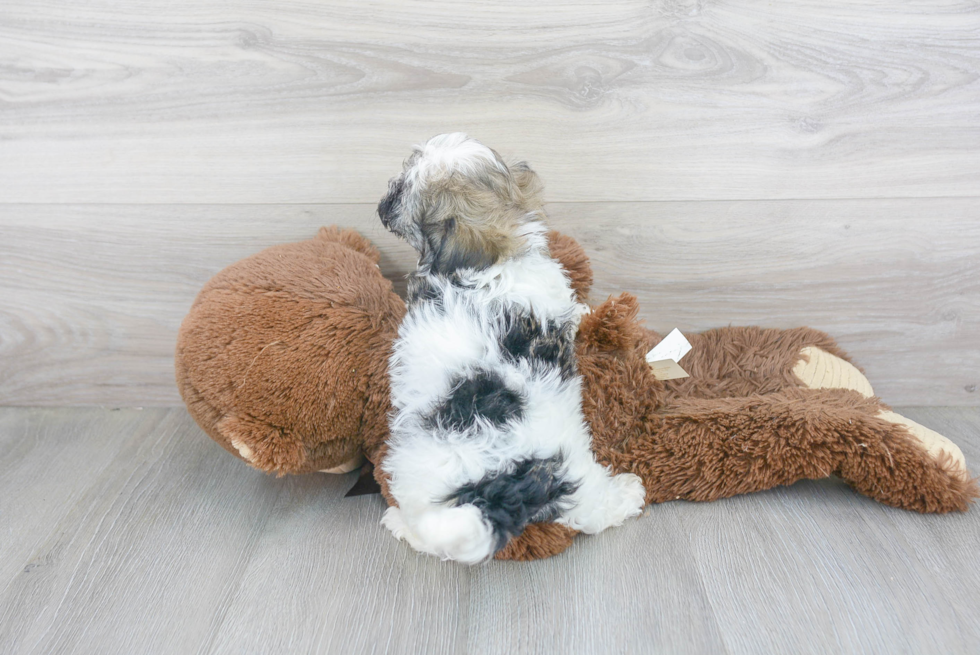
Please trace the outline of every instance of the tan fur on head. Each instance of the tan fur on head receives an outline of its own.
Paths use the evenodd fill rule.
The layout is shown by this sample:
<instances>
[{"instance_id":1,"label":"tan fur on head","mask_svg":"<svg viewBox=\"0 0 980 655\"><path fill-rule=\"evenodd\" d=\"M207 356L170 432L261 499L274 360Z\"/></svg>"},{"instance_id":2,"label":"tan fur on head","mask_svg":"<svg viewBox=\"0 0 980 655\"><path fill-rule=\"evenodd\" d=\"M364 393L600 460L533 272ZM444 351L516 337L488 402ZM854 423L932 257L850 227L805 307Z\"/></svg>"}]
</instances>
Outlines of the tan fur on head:
<instances>
[{"instance_id":1,"label":"tan fur on head","mask_svg":"<svg viewBox=\"0 0 980 655\"><path fill-rule=\"evenodd\" d=\"M388 229L407 240L420 254L420 265L436 272L448 273L461 268L484 269L521 251L525 244L521 234L521 226L542 218L541 185L534 171L523 161L508 167L495 151L460 133L436 136L416 148L404 164L402 174L390 180L388 193L378 206L379 217Z\"/></svg>"}]
</instances>

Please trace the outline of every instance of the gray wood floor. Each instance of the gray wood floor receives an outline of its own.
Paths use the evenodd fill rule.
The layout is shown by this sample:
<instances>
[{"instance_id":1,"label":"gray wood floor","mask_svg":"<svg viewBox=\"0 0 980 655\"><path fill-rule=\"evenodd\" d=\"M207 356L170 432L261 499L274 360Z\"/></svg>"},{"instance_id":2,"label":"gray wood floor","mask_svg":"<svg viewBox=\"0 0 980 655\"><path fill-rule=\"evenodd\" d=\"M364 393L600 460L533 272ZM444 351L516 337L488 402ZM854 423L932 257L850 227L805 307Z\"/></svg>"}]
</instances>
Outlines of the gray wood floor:
<instances>
[{"instance_id":1,"label":"gray wood floor","mask_svg":"<svg viewBox=\"0 0 980 655\"><path fill-rule=\"evenodd\" d=\"M976 653L980 643L980 507L958 515L924 516L878 505L831 479L705 504L675 502L650 507L640 519L594 537L582 538L562 556L535 563L492 563L470 568L422 556L390 537L378 523L384 505L378 496L343 499L354 475L271 478L251 470L208 441L182 409L5 408L0 417L0 653L648 653ZM952 437L972 463L980 462L980 409L912 408L903 413Z\"/></svg>"}]
</instances>

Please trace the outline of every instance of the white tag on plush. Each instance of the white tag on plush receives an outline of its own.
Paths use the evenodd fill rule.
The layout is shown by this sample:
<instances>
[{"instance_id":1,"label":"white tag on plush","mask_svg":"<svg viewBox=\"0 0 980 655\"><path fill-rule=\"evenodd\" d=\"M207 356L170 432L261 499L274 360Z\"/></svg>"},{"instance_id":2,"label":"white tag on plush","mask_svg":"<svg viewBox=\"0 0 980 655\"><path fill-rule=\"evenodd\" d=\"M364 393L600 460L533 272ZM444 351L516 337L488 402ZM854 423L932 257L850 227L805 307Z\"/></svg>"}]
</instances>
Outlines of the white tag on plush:
<instances>
[{"instance_id":1,"label":"white tag on plush","mask_svg":"<svg viewBox=\"0 0 980 655\"><path fill-rule=\"evenodd\" d=\"M675 328L655 347L646 355L646 359L650 364L656 378L662 380L666 380L689 377L689 374L677 363L692 349L691 345L679 330Z\"/></svg>"},{"instance_id":2,"label":"white tag on plush","mask_svg":"<svg viewBox=\"0 0 980 655\"><path fill-rule=\"evenodd\" d=\"M655 361L650 363L655 378L659 380L668 380L689 377L689 374L675 362L672 359Z\"/></svg>"}]
</instances>

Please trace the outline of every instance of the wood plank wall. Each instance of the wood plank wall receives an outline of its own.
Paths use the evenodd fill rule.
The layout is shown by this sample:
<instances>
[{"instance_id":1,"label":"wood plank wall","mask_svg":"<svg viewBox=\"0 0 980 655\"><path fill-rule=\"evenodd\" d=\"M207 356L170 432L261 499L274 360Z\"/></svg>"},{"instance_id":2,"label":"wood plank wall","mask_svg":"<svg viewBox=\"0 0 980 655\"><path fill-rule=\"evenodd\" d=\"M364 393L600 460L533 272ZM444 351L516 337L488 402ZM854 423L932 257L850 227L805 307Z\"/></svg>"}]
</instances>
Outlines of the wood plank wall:
<instances>
[{"instance_id":1,"label":"wood plank wall","mask_svg":"<svg viewBox=\"0 0 980 655\"><path fill-rule=\"evenodd\" d=\"M356 226L383 249L385 274L400 276L412 266L411 253L378 226L372 209L412 144L440 131L465 130L512 158L529 160L544 179L552 225L580 239L594 261L597 298L626 289L639 294L650 326L695 331L721 325L812 326L829 331L864 366L878 393L893 404L980 405L980 11L976 4L951 0L905 3L829 0L787 3L693 0L582 2L418 2L208 0L129 3L7 0L0 8L0 405L168 405L178 403L170 362L177 329L198 288L218 269L267 245L309 237L323 223Z\"/></svg>"}]
</instances>

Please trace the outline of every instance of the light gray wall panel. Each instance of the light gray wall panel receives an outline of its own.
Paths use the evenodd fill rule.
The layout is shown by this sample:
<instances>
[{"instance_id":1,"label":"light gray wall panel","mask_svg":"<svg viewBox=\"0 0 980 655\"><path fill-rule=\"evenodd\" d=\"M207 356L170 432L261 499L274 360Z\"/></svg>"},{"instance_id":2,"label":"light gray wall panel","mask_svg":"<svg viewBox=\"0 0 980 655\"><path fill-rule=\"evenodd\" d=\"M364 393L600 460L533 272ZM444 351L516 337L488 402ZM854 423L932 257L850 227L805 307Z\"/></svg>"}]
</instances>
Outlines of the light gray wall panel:
<instances>
[{"instance_id":1,"label":"light gray wall panel","mask_svg":"<svg viewBox=\"0 0 980 655\"><path fill-rule=\"evenodd\" d=\"M551 224L580 240L592 259L596 280L593 301L624 290L638 294L650 327L696 331L730 324L781 327L810 325L832 333L866 370L877 392L891 404L978 404L980 357L980 203L972 199L550 204ZM311 237L322 224L339 224L358 228L383 250L382 271L397 281L415 265L411 250L381 229L372 205L186 206L129 205L0 206L0 404L42 404L168 405L180 402L173 383L172 356L178 326L203 282L223 267L266 246Z\"/></svg>"},{"instance_id":2,"label":"light gray wall panel","mask_svg":"<svg viewBox=\"0 0 980 655\"><path fill-rule=\"evenodd\" d=\"M949 0L915 3L806 1L789 3L618 0L594 3L459 0L453 3L221 0L133 3L5 0L0 18L0 91L0 202L189 203L375 202L412 143L440 132L465 129L510 157L526 158L547 176L551 201L579 201L951 196L977 195L980 154L980 15L975 4Z\"/></svg>"}]
</instances>

